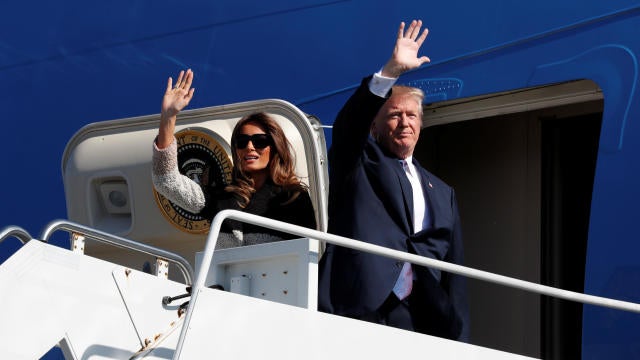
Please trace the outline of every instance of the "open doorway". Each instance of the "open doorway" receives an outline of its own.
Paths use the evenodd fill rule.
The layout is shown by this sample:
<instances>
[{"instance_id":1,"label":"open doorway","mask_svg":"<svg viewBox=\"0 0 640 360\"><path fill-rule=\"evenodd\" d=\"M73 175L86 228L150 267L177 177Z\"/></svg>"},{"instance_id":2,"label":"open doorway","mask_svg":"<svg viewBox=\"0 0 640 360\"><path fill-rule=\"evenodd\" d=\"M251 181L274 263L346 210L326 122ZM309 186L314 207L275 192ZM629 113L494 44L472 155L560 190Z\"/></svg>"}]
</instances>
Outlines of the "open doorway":
<instances>
[{"instance_id":1,"label":"open doorway","mask_svg":"<svg viewBox=\"0 0 640 360\"><path fill-rule=\"evenodd\" d=\"M421 164L455 188L463 227L466 265L495 273L575 291L583 292L585 262L590 208L603 106L601 94L593 82L583 81L430 105L425 110L425 127L414 154ZM548 298L475 280L468 280L471 320L471 343L525 355L549 359L580 358L582 305Z\"/></svg>"}]
</instances>

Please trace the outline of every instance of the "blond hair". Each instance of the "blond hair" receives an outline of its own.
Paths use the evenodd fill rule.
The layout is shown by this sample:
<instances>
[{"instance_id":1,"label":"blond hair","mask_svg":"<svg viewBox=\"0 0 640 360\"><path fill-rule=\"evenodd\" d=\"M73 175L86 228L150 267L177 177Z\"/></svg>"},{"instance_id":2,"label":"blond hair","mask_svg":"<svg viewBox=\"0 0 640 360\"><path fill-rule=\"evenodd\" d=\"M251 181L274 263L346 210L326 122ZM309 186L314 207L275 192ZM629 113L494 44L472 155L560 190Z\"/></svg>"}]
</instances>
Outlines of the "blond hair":
<instances>
[{"instance_id":1,"label":"blond hair","mask_svg":"<svg viewBox=\"0 0 640 360\"><path fill-rule=\"evenodd\" d=\"M418 102L421 106L420 107L420 114L422 117L423 113L422 103L425 97L424 91L419 88L400 85L394 85L392 88L391 97L399 96L406 96L406 95L414 97Z\"/></svg>"}]
</instances>

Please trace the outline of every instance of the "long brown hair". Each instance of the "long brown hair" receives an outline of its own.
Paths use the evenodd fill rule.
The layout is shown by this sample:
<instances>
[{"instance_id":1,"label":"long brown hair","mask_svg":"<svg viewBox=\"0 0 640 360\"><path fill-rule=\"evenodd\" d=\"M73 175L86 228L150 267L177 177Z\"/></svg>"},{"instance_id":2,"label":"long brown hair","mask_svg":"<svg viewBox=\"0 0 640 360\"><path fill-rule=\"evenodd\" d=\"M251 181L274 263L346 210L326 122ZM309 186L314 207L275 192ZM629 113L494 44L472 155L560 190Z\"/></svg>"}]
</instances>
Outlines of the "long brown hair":
<instances>
[{"instance_id":1,"label":"long brown hair","mask_svg":"<svg viewBox=\"0 0 640 360\"><path fill-rule=\"evenodd\" d=\"M261 112L247 115L239 121L234 128L231 139L231 151L233 160L232 183L225 188L226 191L235 193L238 199L238 203L242 208L246 207L255 191L253 179L241 169L240 162L237 151L237 138L242 127L248 123L252 123L263 129L272 139L270 157L268 165L270 175L269 180L281 189L290 193L290 197L287 202L294 200L302 191L306 191L306 187L298 178L295 174L294 167L294 156L291 149L292 147L282 129L275 120L265 113Z\"/></svg>"}]
</instances>

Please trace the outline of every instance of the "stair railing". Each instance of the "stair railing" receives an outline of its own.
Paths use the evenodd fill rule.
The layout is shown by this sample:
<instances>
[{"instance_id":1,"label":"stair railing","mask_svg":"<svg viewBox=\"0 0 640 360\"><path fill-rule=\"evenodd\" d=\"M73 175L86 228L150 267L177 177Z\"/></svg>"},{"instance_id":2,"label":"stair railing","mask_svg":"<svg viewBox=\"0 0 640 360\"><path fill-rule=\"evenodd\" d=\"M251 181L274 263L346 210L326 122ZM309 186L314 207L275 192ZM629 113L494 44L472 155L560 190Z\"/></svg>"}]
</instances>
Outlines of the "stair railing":
<instances>
[{"instance_id":1,"label":"stair railing","mask_svg":"<svg viewBox=\"0 0 640 360\"><path fill-rule=\"evenodd\" d=\"M45 227L40 238L42 241L47 242L53 233L60 230L67 231L73 236L80 236L90 238L94 240L114 246L131 250L153 256L156 258L157 263L172 262L179 268L184 278L187 285L191 285L194 271L189 262L181 256L162 249L121 237L84 226L79 224L64 220L54 220Z\"/></svg>"},{"instance_id":2,"label":"stair railing","mask_svg":"<svg viewBox=\"0 0 640 360\"><path fill-rule=\"evenodd\" d=\"M201 264L197 272L191 295L191 303L195 305L198 295L206 288L205 281L211 265L215 248L222 223L225 219L231 219L255 225L325 242L414 264L429 267L463 276L540 294L577 302L633 312L640 313L640 304L569 291L509 277L429 258L368 243L267 218L235 210L223 210L218 213L212 221ZM193 307L189 307L173 359L179 359L183 344L193 311Z\"/></svg>"},{"instance_id":3,"label":"stair railing","mask_svg":"<svg viewBox=\"0 0 640 360\"><path fill-rule=\"evenodd\" d=\"M22 242L23 245L32 239L31 235L25 230L23 228L16 226L8 226L0 231L0 244L6 239L12 237L16 238Z\"/></svg>"}]
</instances>

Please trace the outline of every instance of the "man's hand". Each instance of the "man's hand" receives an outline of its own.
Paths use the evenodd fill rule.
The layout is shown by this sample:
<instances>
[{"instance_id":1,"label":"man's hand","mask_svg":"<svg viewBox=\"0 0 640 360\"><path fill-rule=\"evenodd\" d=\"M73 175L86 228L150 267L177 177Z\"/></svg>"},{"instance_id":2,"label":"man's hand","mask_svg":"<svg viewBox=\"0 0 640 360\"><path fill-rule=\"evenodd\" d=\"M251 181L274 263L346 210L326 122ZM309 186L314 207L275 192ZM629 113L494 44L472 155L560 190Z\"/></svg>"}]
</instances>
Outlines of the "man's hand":
<instances>
[{"instance_id":1,"label":"man's hand","mask_svg":"<svg viewBox=\"0 0 640 360\"><path fill-rule=\"evenodd\" d=\"M396 43L391 57L382 70L381 75L386 77L397 78L405 72L419 67L430 60L427 56L418 57L418 51L428 35L428 29L426 29L420 34L422 24L422 20L413 20L406 31L404 31L405 23L401 22L398 32Z\"/></svg>"}]
</instances>

